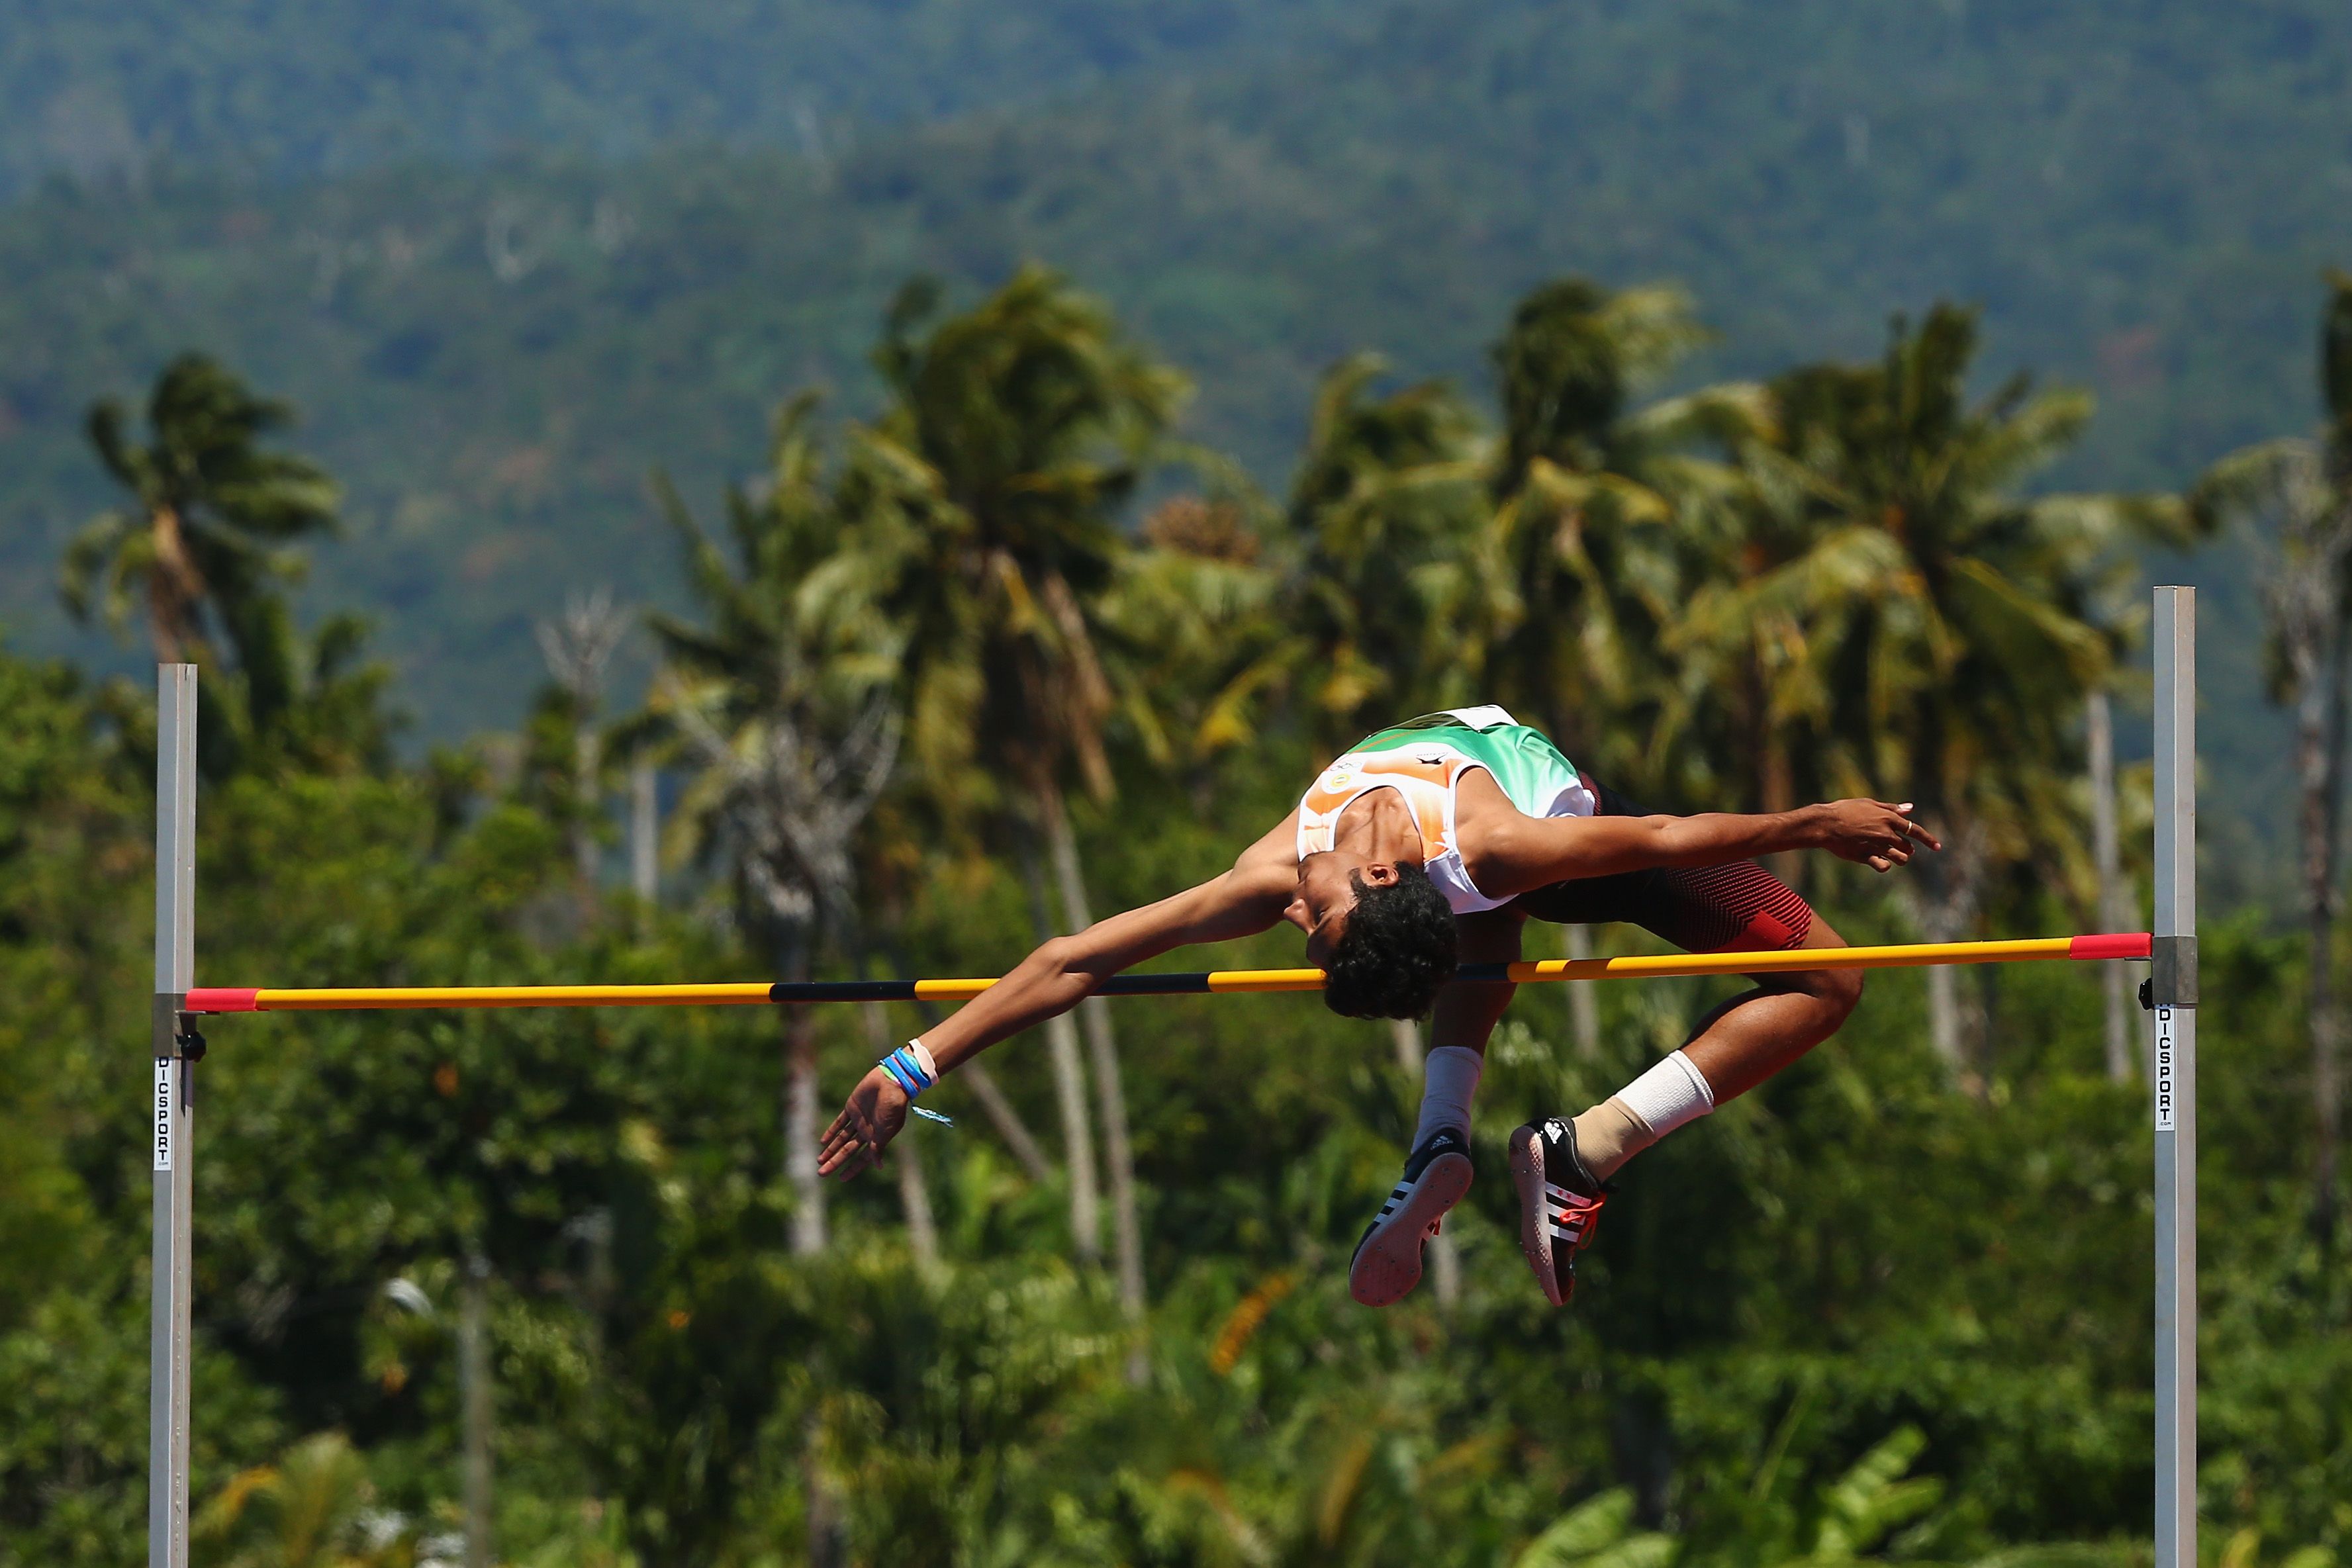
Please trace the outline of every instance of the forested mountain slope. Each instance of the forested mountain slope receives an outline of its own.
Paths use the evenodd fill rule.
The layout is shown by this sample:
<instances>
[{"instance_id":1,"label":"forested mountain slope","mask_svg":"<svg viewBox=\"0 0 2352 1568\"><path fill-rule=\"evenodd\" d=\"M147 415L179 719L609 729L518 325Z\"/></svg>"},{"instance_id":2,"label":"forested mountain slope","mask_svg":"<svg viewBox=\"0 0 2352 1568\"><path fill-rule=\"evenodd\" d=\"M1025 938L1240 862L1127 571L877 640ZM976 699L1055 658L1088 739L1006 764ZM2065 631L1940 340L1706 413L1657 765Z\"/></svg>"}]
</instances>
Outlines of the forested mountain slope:
<instances>
[{"instance_id":1,"label":"forested mountain slope","mask_svg":"<svg viewBox=\"0 0 2352 1568\"><path fill-rule=\"evenodd\" d=\"M50 570L62 535L102 497L76 429L89 397L139 389L168 351L201 344L303 406L306 441L352 485L351 540L320 561L324 595L376 609L434 732L502 715L537 674L526 619L582 583L661 592L670 553L641 499L655 464L700 487L754 461L763 413L792 385L824 381L860 406L863 350L887 292L918 267L977 285L1034 256L1076 273L1199 382L1192 430L1281 482L1316 373L1355 348L1482 384L1482 353L1518 289L1562 271L1687 283L1723 337L1697 374L1747 373L1876 350L1887 316L1948 295L1986 307L1990 367L2024 366L2097 390L2102 413L2063 483L2176 486L2228 446L2308 423L2316 274L2352 254L2352 13L2305 1L2219 10L2174 0L1920 6L1413 3L1367 10L1042 7L599 8L565 24L349 13L197 24L108 56L131 103L140 157L1 211L5 616L36 643L55 643ZM0 27L15 79L80 83L87 21L45 11L38 27ZM729 98L771 47L845 96L801 115L787 70ZM2231 714L2255 707L2244 636L2221 667ZM22 148L38 95L7 94Z\"/></svg>"},{"instance_id":2,"label":"forested mountain slope","mask_svg":"<svg viewBox=\"0 0 2352 1568\"><path fill-rule=\"evenodd\" d=\"M18 188L55 171L76 176L196 164L299 178L406 156L475 159L515 148L561 146L612 156L676 141L831 146L871 125L918 120L1079 91L1114 78L1261 52L1345 8L1312 0L1020 0L1016 5L965 0L431 0L423 4L264 0L197 8L142 0L92 5L12 0L0 5L0 190Z\"/></svg>"}]
</instances>

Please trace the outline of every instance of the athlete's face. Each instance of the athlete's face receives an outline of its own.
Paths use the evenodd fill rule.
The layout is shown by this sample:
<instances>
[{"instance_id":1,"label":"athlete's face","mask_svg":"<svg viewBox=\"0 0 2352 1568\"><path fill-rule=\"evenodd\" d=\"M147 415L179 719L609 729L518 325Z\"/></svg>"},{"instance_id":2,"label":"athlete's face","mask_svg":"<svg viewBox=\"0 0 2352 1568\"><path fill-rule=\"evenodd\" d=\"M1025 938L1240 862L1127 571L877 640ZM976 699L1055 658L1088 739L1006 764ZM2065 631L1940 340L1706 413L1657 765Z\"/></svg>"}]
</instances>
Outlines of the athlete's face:
<instances>
[{"instance_id":1,"label":"athlete's face","mask_svg":"<svg viewBox=\"0 0 2352 1568\"><path fill-rule=\"evenodd\" d=\"M1310 853L1299 861L1294 894L1284 916L1307 935L1307 957L1311 966L1326 967L1330 951L1345 932L1347 919L1356 902L1356 879L1368 886L1388 886L1397 881L1398 870L1392 862L1370 860L1344 850Z\"/></svg>"}]
</instances>

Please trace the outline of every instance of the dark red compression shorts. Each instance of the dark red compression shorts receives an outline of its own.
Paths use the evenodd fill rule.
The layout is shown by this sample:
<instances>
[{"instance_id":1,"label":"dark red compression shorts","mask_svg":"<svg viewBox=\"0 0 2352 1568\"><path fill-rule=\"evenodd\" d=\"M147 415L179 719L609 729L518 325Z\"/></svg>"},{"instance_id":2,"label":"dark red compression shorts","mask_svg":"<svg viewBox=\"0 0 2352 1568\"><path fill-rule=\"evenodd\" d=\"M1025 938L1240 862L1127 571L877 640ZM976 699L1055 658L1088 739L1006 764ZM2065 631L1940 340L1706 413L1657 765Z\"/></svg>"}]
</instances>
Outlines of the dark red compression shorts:
<instances>
[{"instance_id":1,"label":"dark red compression shorts","mask_svg":"<svg viewBox=\"0 0 2352 1568\"><path fill-rule=\"evenodd\" d=\"M1752 861L1701 869L1657 869L1560 882L1520 895L1508 905L1531 917L1557 924L1633 923L1689 953L1795 948L1803 943L1813 923L1813 911L1793 889ZM1586 776L1585 782L1596 793L1600 816L1647 816L1659 814L1629 801Z\"/></svg>"}]
</instances>

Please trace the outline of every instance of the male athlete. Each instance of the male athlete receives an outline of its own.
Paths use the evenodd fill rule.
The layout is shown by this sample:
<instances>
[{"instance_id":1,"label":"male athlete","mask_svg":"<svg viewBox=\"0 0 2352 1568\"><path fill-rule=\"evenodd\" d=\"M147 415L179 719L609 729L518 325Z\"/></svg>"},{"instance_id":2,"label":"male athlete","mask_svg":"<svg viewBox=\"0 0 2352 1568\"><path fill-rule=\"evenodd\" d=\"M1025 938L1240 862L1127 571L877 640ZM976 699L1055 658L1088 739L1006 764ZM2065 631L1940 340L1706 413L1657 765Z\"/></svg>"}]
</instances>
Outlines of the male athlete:
<instances>
[{"instance_id":1,"label":"male athlete","mask_svg":"<svg viewBox=\"0 0 2352 1568\"><path fill-rule=\"evenodd\" d=\"M827 1176L856 1175L903 1126L913 1096L980 1051L1075 1006L1111 975L1176 947L1246 936L1286 918L1306 933L1307 962L1327 970L1326 1003L1346 1017L1419 1018L1435 1009L1419 1124L1402 1180L1359 1244L1350 1270L1351 1294L1369 1306L1393 1303L1420 1280L1423 1241L1470 1186L1469 1113L1487 1038L1515 992L1510 982L1446 985L1458 964L1517 961L1526 918L1571 924L1630 921L1691 952L1844 946L1842 938L1753 857L1812 848L1885 872L1937 842L1899 805L1855 799L1765 815L1648 813L1576 769L1544 736L1491 706L1429 716L1373 734L1329 766L1284 821L1243 852L1231 870L1190 890L1045 943L998 984L866 1073L824 1134L820 1166ZM1771 974L1704 1018L1684 1047L1581 1115L1518 1127L1507 1147L1520 1202L1522 1248L1549 1301L1564 1305L1613 1174L1643 1148L1779 1071L1843 1025L1863 991L1858 971Z\"/></svg>"}]
</instances>

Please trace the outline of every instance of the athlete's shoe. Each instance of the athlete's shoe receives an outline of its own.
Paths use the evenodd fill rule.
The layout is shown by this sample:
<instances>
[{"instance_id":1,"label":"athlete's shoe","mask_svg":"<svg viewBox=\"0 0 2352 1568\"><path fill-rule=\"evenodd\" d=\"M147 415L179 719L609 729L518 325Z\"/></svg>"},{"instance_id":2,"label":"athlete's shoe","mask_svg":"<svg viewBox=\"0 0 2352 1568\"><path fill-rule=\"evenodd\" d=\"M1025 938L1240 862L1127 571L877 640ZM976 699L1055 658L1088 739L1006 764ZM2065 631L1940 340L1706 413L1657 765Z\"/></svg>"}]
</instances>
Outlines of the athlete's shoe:
<instances>
[{"instance_id":1,"label":"athlete's shoe","mask_svg":"<svg viewBox=\"0 0 2352 1568\"><path fill-rule=\"evenodd\" d=\"M1578 1155L1573 1124L1560 1117L1518 1127L1508 1141L1510 1168L1521 1204L1523 1251L1548 1300L1555 1306L1566 1305L1575 1290L1574 1256L1589 1244L1607 1195Z\"/></svg>"},{"instance_id":2,"label":"athlete's shoe","mask_svg":"<svg viewBox=\"0 0 2352 1568\"><path fill-rule=\"evenodd\" d=\"M1360 1240L1350 1265L1349 1290L1355 1301L1374 1307L1391 1305L1412 1291L1422 1277L1423 1241L1438 1233L1444 1216L1463 1198L1474 1176L1466 1137L1455 1128L1439 1128L1412 1150L1391 1196Z\"/></svg>"}]
</instances>

